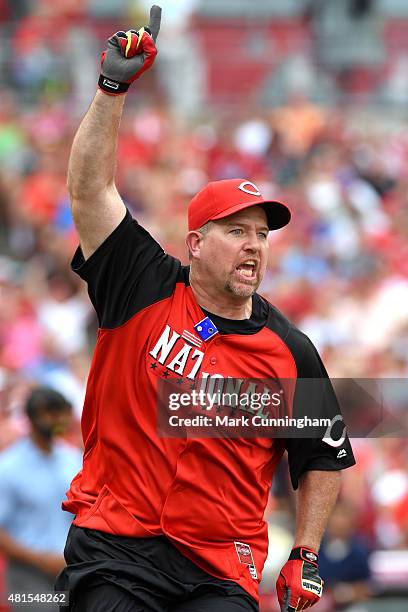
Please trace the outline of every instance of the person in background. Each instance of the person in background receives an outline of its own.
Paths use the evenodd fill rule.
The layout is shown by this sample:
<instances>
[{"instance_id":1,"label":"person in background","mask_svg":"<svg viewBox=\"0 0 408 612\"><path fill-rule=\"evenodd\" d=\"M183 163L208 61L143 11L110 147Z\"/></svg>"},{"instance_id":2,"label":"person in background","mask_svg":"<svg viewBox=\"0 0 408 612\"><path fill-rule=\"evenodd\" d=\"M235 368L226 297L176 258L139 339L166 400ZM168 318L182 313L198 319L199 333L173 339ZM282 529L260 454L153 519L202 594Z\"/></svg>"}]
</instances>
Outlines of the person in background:
<instances>
[{"instance_id":1,"label":"person in background","mask_svg":"<svg viewBox=\"0 0 408 612\"><path fill-rule=\"evenodd\" d=\"M326 536L323 541L319 556L319 564L321 575L325 582L326 593L331 600L331 610L342 610L352 604L366 600L370 595L370 573L369 558L370 552L368 544L357 534L356 513L354 506L350 502L342 501L336 505L329 522Z\"/></svg>"},{"instance_id":2,"label":"person in background","mask_svg":"<svg viewBox=\"0 0 408 612\"><path fill-rule=\"evenodd\" d=\"M55 577L64 565L63 550L70 520L60 509L60 502L73 476L81 467L81 452L55 437L68 430L72 422L72 406L59 392L46 387L39 387L32 391L26 402L25 408L30 426L28 435L20 439L0 453L0 551L7 559L6 576L7 600L11 594L24 593L52 593ZM43 610L59 609L49 603L43 603ZM31 608L39 610L42 606L33 603ZM14 610L12 598L8 602Z\"/></svg>"}]
</instances>

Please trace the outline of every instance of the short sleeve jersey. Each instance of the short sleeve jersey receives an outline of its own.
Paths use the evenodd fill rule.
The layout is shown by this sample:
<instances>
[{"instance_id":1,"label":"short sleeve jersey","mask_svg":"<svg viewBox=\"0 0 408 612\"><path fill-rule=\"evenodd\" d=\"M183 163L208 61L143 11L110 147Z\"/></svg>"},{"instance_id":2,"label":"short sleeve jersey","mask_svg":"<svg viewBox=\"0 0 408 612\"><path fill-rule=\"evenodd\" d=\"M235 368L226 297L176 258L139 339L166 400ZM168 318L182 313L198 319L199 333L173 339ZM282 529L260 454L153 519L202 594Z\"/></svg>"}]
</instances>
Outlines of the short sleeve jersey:
<instances>
[{"instance_id":1,"label":"short sleeve jersey","mask_svg":"<svg viewBox=\"0 0 408 612\"><path fill-rule=\"evenodd\" d=\"M84 448L83 469L73 480L62 508L75 514L75 525L120 535L138 537L165 535L190 559L214 576L235 581L256 598L268 547L267 525L263 518L274 473L286 447L293 486L297 488L299 477L307 470L338 470L353 465L354 459L348 439L335 448L318 439L226 438L181 438L159 437L156 425L156 397L158 382L166 377L182 377L190 381L249 377L297 380L301 377L328 378L323 365L310 340L290 323L281 313L258 294L254 295L251 319L234 321L211 315L219 333L206 342L197 337L194 326L208 315L197 303L189 283L189 268L164 252L157 242L127 213L121 223L86 262L79 247L71 266L88 284L89 295L97 313L100 327L87 385L82 421ZM253 563L248 563L236 549L240 543L248 547Z\"/></svg>"}]
</instances>

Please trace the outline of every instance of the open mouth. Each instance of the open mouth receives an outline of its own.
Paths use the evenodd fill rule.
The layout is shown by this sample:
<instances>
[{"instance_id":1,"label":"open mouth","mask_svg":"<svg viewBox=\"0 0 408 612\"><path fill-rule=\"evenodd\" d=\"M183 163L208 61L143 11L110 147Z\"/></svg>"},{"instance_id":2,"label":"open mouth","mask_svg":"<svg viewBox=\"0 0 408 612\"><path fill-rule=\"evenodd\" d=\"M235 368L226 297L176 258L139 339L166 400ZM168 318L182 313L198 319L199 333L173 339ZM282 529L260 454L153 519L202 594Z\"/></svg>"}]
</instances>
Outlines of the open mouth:
<instances>
[{"instance_id":1,"label":"open mouth","mask_svg":"<svg viewBox=\"0 0 408 612\"><path fill-rule=\"evenodd\" d=\"M243 262L236 267L236 271L241 278L247 280L254 280L256 277L257 262L254 260L248 260Z\"/></svg>"}]
</instances>

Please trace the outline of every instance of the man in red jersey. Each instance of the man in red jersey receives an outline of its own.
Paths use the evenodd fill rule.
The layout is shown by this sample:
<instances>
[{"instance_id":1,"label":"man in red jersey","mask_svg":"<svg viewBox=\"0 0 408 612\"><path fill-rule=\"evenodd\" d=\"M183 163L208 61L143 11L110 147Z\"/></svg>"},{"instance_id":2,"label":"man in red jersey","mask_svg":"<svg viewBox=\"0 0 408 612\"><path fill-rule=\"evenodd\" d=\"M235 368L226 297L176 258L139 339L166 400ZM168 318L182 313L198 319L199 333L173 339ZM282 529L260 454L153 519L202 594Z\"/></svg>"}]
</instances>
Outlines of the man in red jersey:
<instances>
[{"instance_id":1,"label":"man in red jersey","mask_svg":"<svg viewBox=\"0 0 408 612\"><path fill-rule=\"evenodd\" d=\"M114 183L117 136L126 92L130 84L152 65L156 54L155 41L159 30L161 9L153 6L148 28L114 34L103 57L99 89L75 136L69 164L69 186L73 215L81 242L71 266L87 282L90 298L97 312L100 329L89 376L82 421L84 448L83 470L74 478L62 508L76 515L64 549L67 565L57 580L57 590L69 590L71 611L233 612L258 610L258 589L268 545L264 512L275 469L286 448L293 486L298 489L297 525L293 550L277 581L277 594L283 610L301 610L317 602L322 591L317 552L329 516L339 491L340 470L355 463L345 431L339 438L185 437L159 436L156 423L157 390L164 380L183 381L207 390L232 380L265 379L329 379L312 343L256 291L266 270L268 251L268 232L285 226L290 220L289 208L277 201L265 201L257 186L244 178L209 183L190 203L188 211L189 230L186 239L192 265L186 267L165 252L127 211ZM335 399L330 383L316 401L320 414L327 414Z\"/></svg>"}]
</instances>

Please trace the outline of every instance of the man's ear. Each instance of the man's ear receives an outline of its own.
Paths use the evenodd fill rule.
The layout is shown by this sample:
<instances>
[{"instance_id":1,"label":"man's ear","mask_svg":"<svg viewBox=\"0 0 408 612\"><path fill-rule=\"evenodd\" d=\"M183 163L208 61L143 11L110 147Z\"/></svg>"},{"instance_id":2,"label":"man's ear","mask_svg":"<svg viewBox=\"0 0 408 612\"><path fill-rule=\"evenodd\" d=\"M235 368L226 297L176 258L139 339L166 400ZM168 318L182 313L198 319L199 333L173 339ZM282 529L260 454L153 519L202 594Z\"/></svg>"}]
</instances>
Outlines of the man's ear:
<instances>
[{"instance_id":1,"label":"man's ear","mask_svg":"<svg viewBox=\"0 0 408 612\"><path fill-rule=\"evenodd\" d=\"M200 252L203 239L204 238L202 233L198 231L189 231L186 236L186 244L189 251L189 254L192 259L198 259L200 256Z\"/></svg>"}]
</instances>

